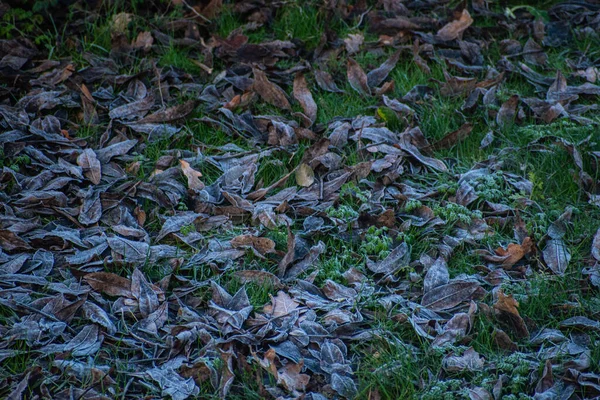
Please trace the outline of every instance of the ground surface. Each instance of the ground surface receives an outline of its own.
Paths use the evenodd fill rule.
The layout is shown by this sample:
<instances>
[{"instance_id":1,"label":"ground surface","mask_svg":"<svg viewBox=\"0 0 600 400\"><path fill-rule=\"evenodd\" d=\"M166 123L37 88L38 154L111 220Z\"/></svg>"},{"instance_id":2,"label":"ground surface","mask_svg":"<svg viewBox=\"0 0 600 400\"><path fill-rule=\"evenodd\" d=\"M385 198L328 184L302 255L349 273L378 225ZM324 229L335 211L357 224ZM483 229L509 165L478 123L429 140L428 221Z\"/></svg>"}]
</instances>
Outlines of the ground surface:
<instances>
[{"instance_id":1,"label":"ground surface","mask_svg":"<svg viewBox=\"0 0 600 400\"><path fill-rule=\"evenodd\" d=\"M540 399L579 399L600 396L600 298L600 244L598 114L600 47L600 5L582 1L548 4L423 1L247 1L231 2L167 1L97 2L40 1L0 6L0 397L15 399L185 398Z\"/></svg>"}]
</instances>

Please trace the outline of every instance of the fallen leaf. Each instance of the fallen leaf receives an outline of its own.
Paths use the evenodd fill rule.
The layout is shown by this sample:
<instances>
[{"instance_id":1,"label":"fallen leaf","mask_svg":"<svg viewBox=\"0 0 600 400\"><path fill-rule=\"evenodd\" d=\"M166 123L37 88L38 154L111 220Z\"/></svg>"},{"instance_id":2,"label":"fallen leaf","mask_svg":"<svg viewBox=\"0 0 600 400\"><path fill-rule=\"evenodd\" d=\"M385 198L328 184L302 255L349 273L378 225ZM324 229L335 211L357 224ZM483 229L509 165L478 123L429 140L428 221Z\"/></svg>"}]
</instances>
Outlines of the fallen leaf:
<instances>
[{"instance_id":1,"label":"fallen leaf","mask_svg":"<svg viewBox=\"0 0 600 400\"><path fill-rule=\"evenodd\" d=\"M587 330L600 331L600 322L596 321L584 316L577 316L566 319L559 324L562 327L583 329Z\"/></svg>"},{"instance_id":2,"label":"fallen leaf","mask_svg":"<svg viewBox=\"0 0 600 400\"><path fill-rule=\"evenodd\" d=\"M284 366L278 370L277 379L277 383L282 385L284 387L293 392L299 391L304 392L310 380L310 376L305 374L301 373L304 363L302 359L298 364L289 363Z\"/></svg>"},{"instance_id":3,"label":"fallen leaf","mask_svg":"<svg viewBox=\"0 0 600 400\"><path fill-rule=\"evenodd\" d=\"M542 252L542 255L547 266L557 275L564 275L571 258L571 254L565 243L560 239L551 239L546 242L546 245Z\"/></svg>"},{"instance_id":4,"label":"fallen leaf","mask_svg":"<svg viewBox=\"0 0 600 400\"><path fill-rule=\"evenodd\" d=\"M460 18L457 20L452 21L440 29L437 33L437 37L441 40L445 41L449 41L462 38L463 33L474 21L470 15L466 7L462 12Z\"/></svg>"},{"instance_id":5,"label":"fallen leaf","mask_svg":"<svg viewBox=\"0 0 600 400\"><path fill-rule=\"evenodd\" d=\"M424 293L426 293L437 287L448 284L449 282L449 273L448 269L447 264L444 259L438 258L429 268L425 276L423 286Z\"/></svg>"},{"instance_id":6,"label":"fallen leaf","mask_svg":"<svg viewBox=\"0 0 600 400\"><path fill-rule=\"evenodd\" d=\"M127 31L128 25L132 20L133 14L122 12L113 15L112 20L112 31L116 33L123 33Z\"/></svg>"},{"instance_id":7,"label":"fallen leaf","mask_svg":"<svg viewBox=\"0 0 600 400\"><path fill-rule=\"evenodd\" d=\"M600 261L600 228L599 228L594 236L593 240L591 253L594 258L598 261Z\"/></svg>"},{"instance_id":8,"label":"fallen leaf","mask_svg":"<svg viewBox=\"0 0 600 400\"><path fill-rule=\"evenodd\" d=\"M348 58L347 67L347 74L348 80L352 88L359 93L363 95L370 96L371 92L370 88L367 82L367 76L362 68L356 61L351 58Z\"/></svg>"},{"instance_id":9,"label":"fallen leaf","mask_svg":"<svg viewBox=\"0 0 600 400\"><path fill-rule=\"evenodd\" d=\"M304 111L305 115L309 118L310 122L309 126L313 124L317 117L317 106L307 85L306 79L303 74L300 72L296 74L293 85L293 93L294 97L301 105Z\"/></svg>"},{"instance_id":10,"label":"fallen leaf","mask_svg":"<svg viewBox=\"0 0 600 400\"><path fill-rule=\"evenodd\" d=\"M433 150L437 150L449 148L464 140L470 135L473 130L473 125L469 123L464 123L460 128L455 131L449 133L431 146Z\"/></svg>"},{"instance_id":11,"label":"fallen leaf","mask_svg":"<svg viewBox=\"0 0 600 400\"><path fill-rule=\"evenodd\" d=\"M91 286L96 291L104 293L110 296L119 297L133 297L131 290L131 281L128 279L112 273L104 272L96 272L85 275L84 278L85 282Z\"/></svg>"},{"instance_id":12,"label":"fallen leaf","mask_svg":"<svg viewBox=\"0 0 600 400\"><path fill-rule=\"evenodd\" d=\"M205 185L199 178L203 175L198 171L194 170L186 160L180 160L181 168L188 181L188 188L195 190L200 190L204 189Z\"/></svg>"},{"instance_id":13,"label":"fallen leaf","mask_svg":"<svg viewBox=\"0 0 600 400\"><path fill-rule=\"evenodd\" d=\"M284 287L283 286L279 278L275 275L271 273L266 271L252 270L243 270L241 271L236 271L234 274L240 281L242 283L254 282L260 285L267 285L271 286L276 289Z\"/></svg>"},{"instance_id":14,"label":"fallen leaf","mask_svg":"<svg viewBox=\"0 0 600 400\"><path fill-rule=\"evenodd\" d=\"M314 172L310 166L306 163L302 163L296 170L295 175L296 181L298 185L304 187L308 187L312 185L315 181Z\"/></svg>"},{"instance_id":15,"label":"fallen leaf","mask_svg":"<svg viewBox=\"0 0 600 400\"><path fill-rule=\"evenodd\" d=\"M529 337L529 331L524 321L518 311L518 302L514 299L512 295L505 295L503 291L499 290L497 294L498 296L497 300L493 307L497 318L509 329L514 333L516 338L521 339Z\"/></svg>"},{"instance_id":16,"label":"fallen leaf","mask_svg":"<svg viewBox=\"0 0 600 400\"><path fill-rule=\"evenodd\" d=\"M289 314L298 308L299 303L291 298L288 294L283 291L279 291L275 297L271 296L271 304L265 305L263 309L264 312L271 315L274 318L285 316Z\"/></svg>"},{"instance_id":17,"label":"fallen leaf","mask_svg":"<svg viewBox=\"0 0 600 400\"><path fill-rule=\"evenodd\" d=\"M358 33L359 34L349 34L347 38L344 41L347 53L350 55L358 52L360 48L364 41L364 37L362 34Z\"/></svg>"},{"instance_id":18,"label":"fallen leaf","mask_svg":"<svg viewBox=\"0 0 600 400\"><path fill-rule=\"evenodd\" d=\"M469 300L474 293L480 287L478 283L474 282L460 281L455 281L444 285L438 286L433 288L424 295L421 302L422 305L433 310L444 310L454 307L463 302Z\"/></svg>"},{"instance_id":19,"label":"fallen leaf","mask_svg":"<svg viewBox=\"0 0 600 400\"><path fill-rule=\"evenodd\" d=\"M401 50L398 50L383 63L377 68L371 71L367 75L367 83L370 88L373 88L380 85L387 77L394 68L399 60L401 54Z\"/></svg>"},{"instance_id":20,"label":"fallen leaf","mask_svg":"<svg viewBox=\"0 0 600 400\"><path fill-rule=\"evenodd\" d=\"M268 103L278 108L286 110L291 110L291 107L284 91L277 85L269 81L265 73L261 70L257 68L253 68L254 82L251 89L256 92L260 97Z\"/></svg>"},{"instance_id":21,"label":"fallen leaf","mask_svg":"<svg viewBox=\"0 0 600 400\"><path fill-rule=\"evenodd\" d=\"M194 99L189 101L185 102L154 113L136 122L136 124L150 124L168 122L180 119L185 117L194 110L197 103Z\"/></svg>"},{"instance_id":22,"label":"fallen leaf","mask_svg":"<svg viewBox=\"0 0 600 400\"><path fill-rule=\"evenodd\" d=\"M464 352L462 356L449 355L445 357L442 361L442 366L445 370L449 372L472 371L481 371L484 366L484 359L471 347Z\"/></svg>"},{"instance_id":23,"label":"fallen leaf","mask_svg":"<svg viewBox=\"0 0 600 400\"><path fill-rule=\"evenodd\" d=\"M513 123L515 119L517 112L517 107L519 100L519 95L513 95L504 103L503 103L496 117L496 121L498 125L502 127Z\"/></svg>"},{"instance_id":24,"label":"fallen leaf","mask_svg":"<svg viewBox=\"0 0 600 400\"><path fill-rule=\"evenodd\" d=\"M542 48L533 38L529 38L524 47L523 46L524 59L527 63L540 66L545 66L547 62L548 57L544 52Z\"/></svg>"},{"instance_id":25,"label":"fallen leaf","mask_svg":"<svg viewBox=\"0 0 600 400\"><path fill-rule=\"evenodd\" d=\"M140 49L146 52L150 50L154 42L154 38L153 38L151 33L147 31L145 32L140 32L136 38L132 43L132 47L135 49Z\"/></svg>"},{"instance_id":26,"label":"fallen leaf","mask_svg":"<svg viewBox=\"0 0 600 400\"><path fill-rule=\"evenodd\" d=\"M328 91L334 93L344 93L344 91L338 88L331 75L328 73L319 69L314 69L313 72L317 83L322 90Z\"/></svg>"},{"instance_id":27,"label":"fallen leaf","mask_svg":"<svg viewBox=\"0 0 600 400\"><path fill-rule=\"evenodd\" d=\"M237 248L244 247L248 247L252 248L256 250L262 255L275 252L275 242L268 238L264 237L259 237L251 235L240 235L233 238L231 242L232 247Z\"/></svg>"},{"instance_id":28,"label":"fallen leaf","mask_svg":"<svg viewBox=\"0 0 600 400\"><path fill-rule=\"evenodd\" d=\"M96 154L93 150L88 148L83 151L77 158L77 163L83 170L83 174L95 185L99 184L101 180L101 166L100 162L97 158Z\"/></svg>"},{"instance_id":29,"label":"fallen leaf","mask_svg":"<svg viewBox=\"0 0 600 400\"><path fill-rule=\"evenodd\" d=\"M523 257L531 252L533 248L533 243L530 237L526 237L521 244L513 243L509 244L505 250L501 246L495 250L496 254L501 258L500 262L501 262L502 267L509 268L522 259Z\"/></svg>"}]
</instances>

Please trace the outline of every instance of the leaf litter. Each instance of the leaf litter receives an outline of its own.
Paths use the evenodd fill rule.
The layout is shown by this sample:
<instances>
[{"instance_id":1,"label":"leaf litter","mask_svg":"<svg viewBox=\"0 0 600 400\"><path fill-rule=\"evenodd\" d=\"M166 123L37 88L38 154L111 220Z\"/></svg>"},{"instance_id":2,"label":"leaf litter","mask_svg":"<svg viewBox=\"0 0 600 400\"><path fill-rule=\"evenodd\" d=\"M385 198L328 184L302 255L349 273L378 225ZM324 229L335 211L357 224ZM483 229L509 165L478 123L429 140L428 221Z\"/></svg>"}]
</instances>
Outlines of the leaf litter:
<instances>
[{"instance_id":1,"label":"leaf litter","mask_svg":"<svg viewBox=\"0 0 600 400\"><path fill-rule=\"evenodd\" d=\"M534 274L551 282L575 276L582 293L596 293L600 285L600 230L595 226L589 238L573 237L572 208L550 221L541 213L523 223L526 207L538 207L545 177L510 171L510 153L568 154L574 184L591 209L598 207L598 151L590 150L595 138L578 140L539 133L523 144L508 144L506 136L530 121L538 131L555 122L597 125L597 61L567 45L574 35L593 35L600 12L592 3L559 2L542 15L535 8L496 10L479 1L449 10L444 2L412 3L385 1L372 6L331 2L308 5L329 18L355 28L341 37L328 27L315 45L291 36L276 36L274 22L291 11L285 3L170 1L112 14L106 21L110 38L107 49L86 42L84 19L101 24L102 2L72 6L73 18L56 13L66 32L52 55L37 41L7 37L0 40L0 163L0 311L2 396L9 398L232 398L242 395L250 383L261 398L394 398L363 380L365 373L393 377L397 360L371 368L364 359L381 357L384 346L404 349L403 360L435 357L434 364L411 371L410 386L433 399L441 386L451 395L488 400L519 391L533 398L586 398L600 395L600 375L593 358L600 328L598 312L583 307L574 287L567 289L546 305L553 321L536 321L530 306L542 289L534 289ZM452 119L438 134L431 129L431 102L454 102ZM571 74L552 70L552 47L564 49ZM470 168L460 163L460 150L474 142L482 155ZM220 28L224 16L234 16L240 27L224 35ZM500 38L498 63L486 65L494 37ZM402 81L415 70L427 79L408 88ZM183 51L185 61L164 62L167 51ZM325 96L332 96L340 115L330 115ZM0 6L1 15L17 16L20 8ZM509 79L523 81L523 94L511 89ZM163 14L144 30L138 20ZM478 24L490 16L499 22L492 27ZM176 7L181 17L163 17Z\"/></svg>"}]
</instances>

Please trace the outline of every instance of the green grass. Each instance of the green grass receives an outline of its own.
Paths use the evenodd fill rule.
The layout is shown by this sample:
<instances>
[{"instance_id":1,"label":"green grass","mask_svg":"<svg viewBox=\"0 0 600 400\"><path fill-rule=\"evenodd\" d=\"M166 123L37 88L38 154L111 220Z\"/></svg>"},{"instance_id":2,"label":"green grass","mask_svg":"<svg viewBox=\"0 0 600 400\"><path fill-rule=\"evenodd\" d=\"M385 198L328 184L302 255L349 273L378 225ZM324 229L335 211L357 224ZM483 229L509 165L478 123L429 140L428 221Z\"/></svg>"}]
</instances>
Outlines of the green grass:
<instances>
[{"instance_id":1,"label":"green grass","mask_svg":"<svg viewBox=\"0 0 600 400\"><path fill-rule=\"evenodd\" d=\"M298 39L304 42L309 49L315 47L318 43L325 24L325 19L317 7L308 7L302 2L291 2L283 8L277 11L277 17L272 27L277 39L286 40Z\"/></svg>"},{"instance_id":2,"label":"green grass","mask_svg":"<svg viewBox=\"0 0 600 400\"><path fill-rule=\"evenodd\" d=\"M394 346L385 341L373 343L372 347L365 349L363 358L358 366L359 392L358 398L365 399L372 398L374 391L378 392L382 399L403 399L414 398L418 392L418 381L422 376L426 362L422 358L422 354L417 355L400 344Z\"/></svg>"},{"instance_id":3,"label":"green grass","mask_svg":"<svg viewBox=\"0 0 600 400\"><path fill-rule=\"evenodd\" d=\"M163 53L159 61L159 66L166 68L174 67L191 74L198 74L203 70L196 64L192 60L195 56L191 54L188 49L182 49L171 45L164 48Z\"/></svg>"}]
</instances>

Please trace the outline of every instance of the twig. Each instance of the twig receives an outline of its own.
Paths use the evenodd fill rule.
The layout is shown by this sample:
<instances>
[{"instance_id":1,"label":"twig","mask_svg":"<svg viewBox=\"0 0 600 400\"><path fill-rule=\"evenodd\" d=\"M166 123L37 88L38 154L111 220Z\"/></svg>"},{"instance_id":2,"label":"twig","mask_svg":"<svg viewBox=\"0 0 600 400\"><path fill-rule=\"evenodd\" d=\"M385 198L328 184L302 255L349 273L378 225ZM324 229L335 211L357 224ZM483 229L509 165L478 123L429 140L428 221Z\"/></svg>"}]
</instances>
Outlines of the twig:
<instances>
[{"instance_id":1,"label":"twig","mask_svg":"<svg viewBox=\"0 0 600 400\"><path fill-rule=\"evenodd\" d=\"M211 21L207 18L201 14L192 7L184 0L182 0L182 3L188 8L195 13L195 14L206 22L210 23Z\"/></svg>"},{"instance_id":2,"label":"twig","mask_svg":"<svg viewBox=\"0 0 600 400\"><path fill-rule=\"evenodd\" d=\"M132 383L134 379L135 378L131 378L127 383L123 390L122 396L121 399L124 400L127 392Z\"/></svg>"},{"instance_id":3,"label":"twig","mask_svg":"<svg viewBox=\"0 0 600 400\"><path fill-rule=\"evenodd\" d=\"M353 30L359 28L363 21L365 15L369 13L370 12L372 7L370 7L364 12L360 15L359 23L350 29Z\"/></svg>"},{"instance_id":4,"label":"twig","mask_svg":"<svg viewBox=\"0 0 600 400\"><path fill-rule=\"evenodd\" d=\"M24 308L28 310L39 314L56 322L65 322L63 321L62 321L56 317L41 310L39 310L26 304L19 302L15 302L15 304ZM75 334L75 330L65 323L66 328L71 332Z\"/></svg>"},{"instance_id":5,"label":"twig","mask_svg":"<svg viewBox=\"0 0 600 400\"><path fill-rule=\"evenodd\" d=\"M91 385L79 396L78 396L76 400L80 400L83 399L86 394L92 389L99 384L103 382L106 377L107 377L109 372L105 372L101 379L100 379L95 383Z\"/></svg>"},{"instance_id":6,"label":"twig","mask_svg":"<svg viewBox=\"0 0 600 400\"><path fill-rule=\"evenodd\" d=\"M533 54L544 53L543 50L530 50L528 51L524 51L512 54L506 55L507 58L511 58L520 56L525 55Z\"/></svg>"}]
</instances>

